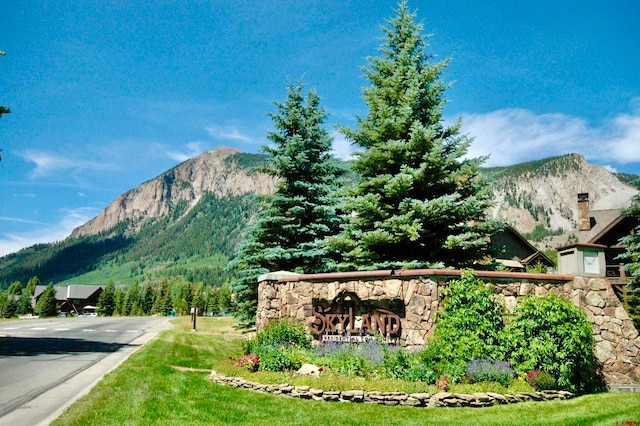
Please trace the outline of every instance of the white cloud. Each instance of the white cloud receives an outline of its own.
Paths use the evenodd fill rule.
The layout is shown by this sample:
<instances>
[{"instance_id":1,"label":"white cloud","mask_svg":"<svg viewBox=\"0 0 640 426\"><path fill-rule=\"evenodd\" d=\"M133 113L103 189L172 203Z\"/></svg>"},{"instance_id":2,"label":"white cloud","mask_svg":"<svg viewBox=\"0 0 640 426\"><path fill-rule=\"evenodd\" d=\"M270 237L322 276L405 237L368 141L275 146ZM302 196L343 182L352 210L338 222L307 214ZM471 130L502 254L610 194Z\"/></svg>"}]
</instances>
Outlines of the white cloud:
<instances>
[{"instance_id":1,"label":"white cloud","mask_svg":"<svg viewBox=\"0 0 640 426\"><path fill-rule=\"evenodd\" d=\"M640 115L631 115L625 114L616 117L613 121L611 138L604 140L603 149L602 154L608 157L604 157L623 164L640 162Z\"/></svg>"},{"instance_id":2,"label":"white cloud","mask_svg":"<svg viewBox=\"0 0 640 426\"><path fill-rule=\"evenodd\" d=\"M38 177L49 176L57 172L73 170L80 170L84 169L99 170L105 169L104 165L96 162L84 159L77 159L63 156L53 153L36 150L26 150L17 154L25 160L34 163L35 167L29 176L33 179Z\"/></svg>"},{"instance_id":3,"label":"white cloud","mask_svg":"<svg viewBox=\"0 0 640 426\"><path fill-rule=\"evenodd\" d=\"M29 224L40 225L47 225L46 223L19 218L15 218L3 216L0 216L0 221L7 221L12 222Z\"/></svg>"},{"instance_id":4,"label":"white cloud","mask_svg":"<svg viewBox=\"0 0 640 426\"><path fill-rule=\"evenodd\" d=\"M159 148L170 158L174 160L179 162L183 162L198 155L206 150L205 146L206 146L205 142L198 141L194 141L186 144L184 149L180 151L169 150L162 147Z\"/></svg>"},{"instance_id":5,"label":"white cloud","mask_svg":"<svg viewBox=\"0 0 640 426\"><path fill-rule=\"evenodd\" d=\"M575 152L582 154L589 160L601 164L608 162L622 164L640 163L640 116L628 115L621 115L605 121L599 126L590 125L585 119L558 113L548 114L536 114L529 110L521 109L504 109L485 114L463 114L462 131L475 138L469 150L469 156L491 155L486 166L502 166Z\"/></svg>"},{"instance_id":6,"label":"white cloud","mask_svg":"<svg viewBox=\"0 0 640 426\"><path fill-rule=\"evenodd\" d=\"M64 209L60 210L61 217L57 223L44 223L14 218L4 217L0 217L0 220L4 220L37 225L36 227L24 232L11 232L0 235L0 256L15 252L21 249L40 243L46 243L60 241L64 239L78 226L82 225L97 214L98 209L91 207L84 207L75 209Z\"/></svg>"},{"instance_id":7,"label":"white cloud","mask_svg":"<svg viewBox=\"0 0 640 426\"><path fill-rule=\"evenodd\" d=\"M242 133L237 127L229 125L219 126L213 125L206 128L207 132L214 138L219 139L232 140L247 143L253 142L253 138Z\"/></svg>"},{"instance_id":8,"label":"white cloud","mask_svg":"<svg viewBox=\"0 0 640 426\"><path fill-rule=\"evenodd\" d=\"M333 138L333 143L331 153L338 158L345 160L349 160L353 159L353 153L355 152L355 148L348 139L346 139L344 135L334 130L331 134Z\"/></svg>"},{"instance_id":9,"label":"white cloud","mask_svg":"<svg viewBox=\"0 0 640 426\"><path fill-rule=\"evenodd\" d=\"M633 114L622 114L603 121L597 125L590 124L586 119L559 113L536 114L528 109L505 109L483 114L462 113L462 133L468 133L474 140L469 150L468 157L491 156L484 166L504 166L571 153L580 153L590 161L601 165L614 172L622 165L640 163L640 109L634 110ZM331 133L334 138L332 153L339 158L347 160L352 158L356 148L339 132L335 131Z\"/></svg>"}]
</instances>

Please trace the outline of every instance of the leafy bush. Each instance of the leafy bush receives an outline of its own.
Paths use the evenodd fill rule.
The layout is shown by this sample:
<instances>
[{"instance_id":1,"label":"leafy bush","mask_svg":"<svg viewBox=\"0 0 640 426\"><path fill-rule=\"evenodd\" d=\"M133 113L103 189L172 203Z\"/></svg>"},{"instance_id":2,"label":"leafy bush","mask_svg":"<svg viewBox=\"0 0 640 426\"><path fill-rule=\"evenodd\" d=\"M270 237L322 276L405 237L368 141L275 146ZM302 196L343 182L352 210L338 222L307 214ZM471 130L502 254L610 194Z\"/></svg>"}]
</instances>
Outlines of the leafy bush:
<instances>
[{"instance_id":1,"label":"leafy bush","mask_svg":"<svg viewBox=\"0 0 640 426\"><path fill-rule=\"evenodd\" d=\"M288 356L286 348L267 345L262 345L257 347L255 354L260 358L259 369L261 371L285 371L296 370L300 368L301 364L296 362Z\"/></svg>"},{"instance_id":2,"label":"leafy bush","mask_svg":"<svg viewBox=\"0 0 640 426\"><path fill-rule=\"evenodd\" d=\"M244 341L242 345L244 354L256 353L259 347L264 346L307 349L311 347L311 338L308 334L304 325L300 322L289 319L271 321L265 325L263 329L258 332L254 338Z\"/></svg>"},{"instance_id":3,"label":"leafy bush","mask_svg":"<svg viewBox=\"0 0 640 426\"><path fill-rule=\"evenodd\" d=\"M508 387L513 379L515 372L507 362L490 360L484 359L474 358L467 364L466 373L472 383L485 382L497 382L506 387Z\"/></svg>"},{"instance_id":4,"label":"leafy bush","mask_svg":"<svg viewBox=\"0 0 640 426\"><path fill-rule=\"evenodd\" d=\"M411 352L401 348L393 350L386 350L383 362L379 368L379 372L382 377L401 379L411 381L422 381L432 385L437 377L437 373L421 356L420 352Z\"/></svg>"},{"instance_id":5,"label":"leafy bush","mask_svg":"<svg viewBox=\"0 0 640 426\"><path fill-rule=\"evenodd\" d=\"M311 344L311 339L303 323L292 319L281 319L283 320L270 321L256 336L258 345L276 345L290 347L310 348Z\"/></svg>"},{"instance_id":6,"label":"leafy bush","mask_svg":"<svg viewBox=\"0 0 640 426\"><path fill-rule=\"evenodd\" d=\"M430 338L422 356L431 363L432 368L437 368L441 374L448 374L454 382L460 379L466 372L466 364L475 357L495 359L502 358L501 341L501 331L503 327L502 315L505 307L486 285L471 271L463 271L460 279L449 282L442 301L442 309L438 314L434 335Z\"/></svg>"},{"instance_id":7,"label":"leafy bush","mask_svg":"<svg viewBox=\"0 0 640 426\"><path fill-rule=\"evenodd\" d=\"M533 387L537 391L556 389L556 381L552 375L542 370L534 370L526 373L525 377L525 381Z\"/></svg>"},{"instance_id":8,"label":"leafy bush","mask_svg":"<svg viewBox=\"0 0 640 426\"><path fill-rule=\"evenodd\" d=\"M601 367L593 352L594 343L591 324L587 320L585 315L572 302L551 294L543 298L531 296L522 299L515 310L515 319L504 329L504 343L511 362L517 372L521 374L533 370L543 370L555 377L559 388L577 392L592 392L606 389L601 371Z\"/></svg>"},{"instance_id":9,"label":"leafy bush","mask_svg":"<svg viewBox=\"0 0 640 426\"><path fill-rule=\"evenodd\" d=\"M308 362L311 357L307 352L311 347L311 340L303 324L293 320L286 319L282 320L269 322L256 336L243 342L242 345L244 356L253 355L258 356L260 361L259 368L262 371L288 371L293 369L298 370L303 363Z\"/></svg>"}]
</instances>

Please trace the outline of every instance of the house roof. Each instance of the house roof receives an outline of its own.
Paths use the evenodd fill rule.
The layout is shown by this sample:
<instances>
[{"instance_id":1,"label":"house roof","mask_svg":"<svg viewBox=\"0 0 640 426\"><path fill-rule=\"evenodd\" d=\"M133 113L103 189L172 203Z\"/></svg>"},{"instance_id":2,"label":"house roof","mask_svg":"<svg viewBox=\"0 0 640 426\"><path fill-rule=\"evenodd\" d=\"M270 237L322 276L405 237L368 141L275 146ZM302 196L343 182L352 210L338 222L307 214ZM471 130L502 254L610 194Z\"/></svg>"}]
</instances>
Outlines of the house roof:
<instances>
[{"instance_id":1,"label":"house roof","mask_svg":"<svg viewBox=\"0 0 640 426\"><path fill-rule=\"evenodd\" d=\"M589 212L591 229L587 231L581 231L577 229L573 229L566 232L561 235L545 238L546 245L557 249L576 244L603 244L609 247L613 246L611 242L605 242L605 240L610 240L613 231L620 225L625 225L624 220L633 220L626 216L622 213L624 209L608 209L606 210L592 210Z\"/></svg>"},{"instance_id":2,"label":"house roof","mask_svg":"<svg viewBox=\"0 0 640 426\"><path fill-rule=\"evenodd\" d=\"M605 234L625 217L622 213L622 209L611 209L607 210L594 210L590 211L591 229L587 231L576 230L575 233L579 243L595 243L601 236Z\"/></svg>"},{"instance_id":3,"label":"house roof","mask_svg":"<svg viewBox=\"0 0 640 426\"><path fill-rule=\"evenodd\" d=\"M523 265L533 264L539 261L548 266L555 266L554 262L538 249L514 228L510 225L506 224L506 225L503 231L506 234L511 235L524 251L524 253L521 253L522 258L518 257L518 258L505 259L500 257L497 260L510 267L518 267L517 265L507 265L503 260L517 261L517 263L521 265L519 267L524 267Z\"/></svg>"},{"instance_id":4,"label":"house roof","mask_svg":"<svg viewBox=\"0 0 640 426\"><path fill-rule=\"evenodd\" d=\"M541 251L537 251L526 258L522 260L522 263L526 265L532 265L538 262L542 262L544 264L548 266L555 266L554 262L547 256L542 252Z\"/></svg>"},{"instance_id":5,"label":"house roof","mask_svg":"<svg viewBox=\"0 0 640 426\"><path fill-rule=\"evenodd\" d=\"M56 300L83 299L88 299L97 292L102 290L103 286L89 285L70 285L66 286L54 286L56 293ZM38 298L48 286L40 285L35 288L34 297Z\"/></svg>"}]
</instances>

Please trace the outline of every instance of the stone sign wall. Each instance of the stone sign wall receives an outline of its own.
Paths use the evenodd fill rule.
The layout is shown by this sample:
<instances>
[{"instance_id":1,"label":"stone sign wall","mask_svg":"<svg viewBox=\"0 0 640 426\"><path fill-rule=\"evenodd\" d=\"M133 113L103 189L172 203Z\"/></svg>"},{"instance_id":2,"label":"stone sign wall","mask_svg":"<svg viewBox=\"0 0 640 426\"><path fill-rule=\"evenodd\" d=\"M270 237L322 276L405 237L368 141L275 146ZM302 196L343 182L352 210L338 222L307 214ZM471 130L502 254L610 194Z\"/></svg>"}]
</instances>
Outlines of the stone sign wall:
<instances>
[{"instance_id":1,"label":"stone sign wall","mask_svg":"<svg viewBox=\"0 0 640 426\"><path fill-rule=\"evenodd\" d=\"M389 341L407 347L418 347L424 345L428 336L433 333L436 317L440 304L439 290L450 280L460 277L460 270L373 271L304 275L285 273L267 274L261 277L258 293L258 328L275 318L296 318L304 322L319 340L364 340L370 332L381 332ZM577 277L562 275L475 271L480 278L492 285L494 292L502 298L508 311L512 311L520 297L531 294L542 296L553 293L570 300L582 309L593 326L595 342L595 354L603 364L607 383L640 383L640 338L628 315L606 279Z\"/></svg>"}]
</instances>

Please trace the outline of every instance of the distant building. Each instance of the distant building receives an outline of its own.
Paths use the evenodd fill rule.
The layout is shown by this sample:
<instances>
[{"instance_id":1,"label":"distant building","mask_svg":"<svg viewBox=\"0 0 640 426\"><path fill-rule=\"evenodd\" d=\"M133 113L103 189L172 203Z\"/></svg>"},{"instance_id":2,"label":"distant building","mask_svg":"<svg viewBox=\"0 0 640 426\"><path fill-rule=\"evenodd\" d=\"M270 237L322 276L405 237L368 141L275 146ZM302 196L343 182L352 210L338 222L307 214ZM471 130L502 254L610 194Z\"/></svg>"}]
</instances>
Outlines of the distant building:
<instances>
[{"instance_id":1,"label":"distant building","mask_svg":"<svg viewBox=\"0 0 640 426\"><path fill-rule=\"evenodd\" d=\"M625 247L619 244L620 239L635 232L635 228L640 224L638 218L630 217L623 214L622 209L590 210L589 193L580 193L578 197L578 228L570 232L571 244L564 245L557 248L559 255L559 273L577 273L596 274L607 277L618 293L626 283L625 267L622 260L616 258L625 251Z\"/></svg>"},{"instance_id":2,"label":"distant building","mask_svg":"<svg viewBox=\"0 0 640 426\"><path fill-rule=\"evenodd\" d=\"M78 314L91 313L95 312L99 297L103 290L103 286L89 285L69 285L67 286L54 286L58 308L61 313ZM40 285L36 287L32 301L34 307L47 286Z\"/></svg>"},{"instance_id":3,"label":"distant building","mask_svg":"<svg viewBox=\"0 0 640 426\"><path fill-rule=\"evenodd\" d=\"M554 262L534 246L523 236L512 227L508 225L503 230L493 235L490 240L491 249L495 256L497 262L515 272L525 271L528 266L533 266L540 263L549 268L555 267Z\"/></svg>"}]
</instances>

